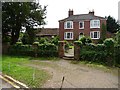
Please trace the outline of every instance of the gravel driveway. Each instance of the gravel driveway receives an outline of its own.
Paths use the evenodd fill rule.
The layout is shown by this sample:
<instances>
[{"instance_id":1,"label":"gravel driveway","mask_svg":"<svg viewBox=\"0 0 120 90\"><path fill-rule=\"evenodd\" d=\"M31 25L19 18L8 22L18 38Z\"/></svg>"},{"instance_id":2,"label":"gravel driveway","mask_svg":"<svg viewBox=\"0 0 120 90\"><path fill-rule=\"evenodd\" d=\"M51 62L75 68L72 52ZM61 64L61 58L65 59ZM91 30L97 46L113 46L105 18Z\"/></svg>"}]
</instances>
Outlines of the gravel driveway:
<instances>
[{"instance_id":1,"label":"gravel driveway","mask_svg":"<svg viewBox=\"0 0 120 90\"><path fill-rule=\"evenodd\" d=\"M81 65L71 64L70 61L65 60L53 61L44 61L34 60L33 59L32 64L27 65L30 66L34 67L38 69L43 69L49 72L52 76L52 78L46 82L43 86L43 88L60 88L61 86L62 80L64 76L63 88L118 88L118 76L116 75L111 74L113 73L105 72L105 71L93 68L83 65ZM44 63L43 65L39 63Z\"/></svg>"}]
</instances>

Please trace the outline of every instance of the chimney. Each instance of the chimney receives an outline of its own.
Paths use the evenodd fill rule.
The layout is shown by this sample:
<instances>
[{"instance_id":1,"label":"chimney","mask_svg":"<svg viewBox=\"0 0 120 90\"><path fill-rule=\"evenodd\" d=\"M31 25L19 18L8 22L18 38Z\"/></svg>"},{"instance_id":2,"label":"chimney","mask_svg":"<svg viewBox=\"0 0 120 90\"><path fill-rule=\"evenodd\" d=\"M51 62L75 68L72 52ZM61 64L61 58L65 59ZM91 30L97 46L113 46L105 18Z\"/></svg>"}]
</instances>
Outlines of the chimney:
<instances>
[{"instance_id":1,"label":"chimney","mask_svg":"<svg viewBox=\"0 0 120 90\"><path fill-rule=\"evenodd\" d=\"M73 10L69 9L68 13L68 17L72 16L73 14Z\"/></svg>"},{"instance_id":2,"label":"chimney","mask_svg":"<svg viewBox=\"0 0 120 90\"><path fill-rule=\"evenodd\" d=\"M89 14L94 15L94 10L90 11L89 10Z\"/></svg>"}]
</instances>

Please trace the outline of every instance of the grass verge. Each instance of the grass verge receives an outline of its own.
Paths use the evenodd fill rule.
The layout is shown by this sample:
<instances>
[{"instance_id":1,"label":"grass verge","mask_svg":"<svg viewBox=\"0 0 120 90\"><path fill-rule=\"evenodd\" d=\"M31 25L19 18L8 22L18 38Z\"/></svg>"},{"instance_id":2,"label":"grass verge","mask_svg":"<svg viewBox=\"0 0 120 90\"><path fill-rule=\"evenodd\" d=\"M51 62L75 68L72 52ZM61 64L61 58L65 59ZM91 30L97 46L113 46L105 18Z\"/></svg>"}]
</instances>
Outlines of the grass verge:
<instances>
[{"instance_id":1,"label":"grass verge","mask_svg":"<svg viewBox=\"0 0 120 90\"><path fill-rule=\"evenodd\" d=\"M3 56L2 59L2 72L5 74L9 75L14 78L26 84L27 86L28 84L28 87L34 88L38 88L42 86L46 81L47 80L51 77L50 76L46 71L36 69L36 68L29 67L22 65L25 64L30 63L30 62L29 58L31 57L24 57L8 56Z\"/></svg>"}]
</instances>

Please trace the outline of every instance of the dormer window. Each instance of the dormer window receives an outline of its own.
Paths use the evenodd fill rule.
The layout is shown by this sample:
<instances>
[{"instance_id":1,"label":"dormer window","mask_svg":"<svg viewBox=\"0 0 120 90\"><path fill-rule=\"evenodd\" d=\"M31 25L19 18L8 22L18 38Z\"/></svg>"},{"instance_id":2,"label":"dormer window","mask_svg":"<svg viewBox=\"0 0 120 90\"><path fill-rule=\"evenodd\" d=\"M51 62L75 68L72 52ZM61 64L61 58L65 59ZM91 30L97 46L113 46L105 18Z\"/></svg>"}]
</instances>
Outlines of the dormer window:
<instances>
[{"instance_id":1,"label":"dormer window","mask_svg":"<svg viewBox=\"0 0 120 90\"><path fill-rule=\"evenodd\" d=\"M84 21L80 21L79 24L79 29L84 29Z\"/></svg>"},{"instance_id":2,"label":"dormer window","mask_svg":"<svg viewBox=\"0 0 120 90\"><path fill-rule=\"evenodd\" d=\"M73 29L73 21L66 21L64 24L64 29Z\"/></svg>"},{"instance_id":3,"label":"dormer window","mask_svg":"<svg viewBox=\"0 0 120 90\"><path fill-rule=\"evenodd\" d=\"M90 23L90 28L100 28L100 20L91 20Z\"/></svg>"}]
</instances>

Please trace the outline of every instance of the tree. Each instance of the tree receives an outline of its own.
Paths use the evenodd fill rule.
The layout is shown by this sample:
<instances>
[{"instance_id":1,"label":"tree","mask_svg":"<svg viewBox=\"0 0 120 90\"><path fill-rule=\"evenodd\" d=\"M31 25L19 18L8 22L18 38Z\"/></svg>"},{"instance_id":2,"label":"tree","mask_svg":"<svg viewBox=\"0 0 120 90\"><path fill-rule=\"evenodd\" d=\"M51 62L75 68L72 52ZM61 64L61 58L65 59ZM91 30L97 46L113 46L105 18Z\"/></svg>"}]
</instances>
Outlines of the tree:
<instances>
[{"instance_id":1,"label":"tree","mask_svg":"<svg viewBox=\"0 0 120 90\"><path fill-rule=\"evenodd\" d=\"M107 28L106 26L103 22L102 24L102 28L101 37L99 41L100 44L101 42L101 45L106 38L107 30Z\"/></svg>"},{"instance_id":2,"label":"tree","mask_svg":"<svg viewBox=\"0 0 120 90\"><path fill-rule=\"evenodd\" d=\"M114 18L110 16L108 16L107 19L107 31L111 32L112 33L116 33L120 28L119 24L118 24Z\"/></svg>"},{"instance_id":3,"label":"tree","mask_svg":"<svg viewBox=\"0 0 120 90\"><path fill-rule=\"evenodd\" d=\"M116 33L115 40L119 46L120 44L120 31L119 31Z\"/></svg>"},{"instance_id":4,"label":"tree","mask_svg":"<svg viewBox=\"0 0 120 90\"><path fill-rule=\"evenodd\" d=\"M27 27L26 26L26 31L23 37L22 36L22 40L23 44L33 44L33 43L35 40L36 35L35 34L35 30L33 28Z\"/></svg>"},{"instance_id":5,"label":"tree","mask_svg":"<svg viewBox=\"0 0 120 90\"><path fill-rule=\"evenodd\" d=\"M105 24L103 22L102 25L102 38L101 36L102 40L105 40L106 39L107 29Z\"/></svg>"},{"instance_id":6,"label":"tree","mask_svg":"<svg viewBox=\"0 0 120 90\"><path fill-rule=\"evenodd\" d=\"M3 2L2 5L2 29L3 33L2 31L3 38L6 37L7 33L10 32L11 34L11 44L15 44L17 41L19 37L20 32L22 29L22 27L28 27L33 28L35 26L41 25L45 24L44 20L46 17L46 6L43 7L45 8L40 7L42 6L38 4L40 3L30 2Z\"/></svg>"}]
</instances>

